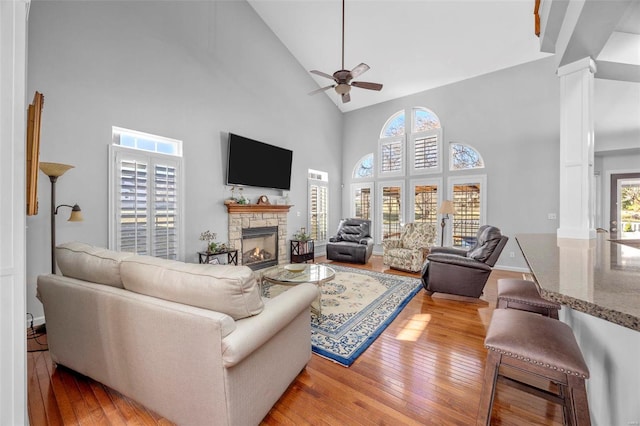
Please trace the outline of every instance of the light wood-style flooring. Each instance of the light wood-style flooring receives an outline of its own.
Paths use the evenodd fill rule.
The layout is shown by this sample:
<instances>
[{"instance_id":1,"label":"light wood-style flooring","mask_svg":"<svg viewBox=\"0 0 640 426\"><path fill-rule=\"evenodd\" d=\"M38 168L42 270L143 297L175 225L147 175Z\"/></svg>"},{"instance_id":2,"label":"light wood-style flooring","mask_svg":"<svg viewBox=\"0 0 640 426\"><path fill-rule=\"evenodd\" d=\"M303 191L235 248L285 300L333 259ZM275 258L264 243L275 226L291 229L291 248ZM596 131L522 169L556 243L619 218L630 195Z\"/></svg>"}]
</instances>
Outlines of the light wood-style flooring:
<instances>
[{"instance_id":1,"label":"light wood-style flooring","mask_svg":"<svg viewBox=\"0 0 640 426\"><path fill-rule=\"evenodd\" d=\"M377 340L348 369L314 354L306 369L296 379L263 421L263 425L470 425L475 423L480 396L486 353L482 343L496 302L496 279L504 277L522 277L519 273L494 270L481 299L470 299L446 295L427 296L423 290L419 292ZM47 351L28 352L28 411L31 425L120 425L124 424L153 425L171 423L124 396L88 378L53 364ZM491 423L495 425L562 425L562 412L560 407L518 390L499 384ZM379 256L373 256L368 265L343 264L376 271L412 275L386 269ZM29 340L29 349L41 347L37 342ZM46 335L38 339L45 344Z\"/></svg>"}]
</instances>

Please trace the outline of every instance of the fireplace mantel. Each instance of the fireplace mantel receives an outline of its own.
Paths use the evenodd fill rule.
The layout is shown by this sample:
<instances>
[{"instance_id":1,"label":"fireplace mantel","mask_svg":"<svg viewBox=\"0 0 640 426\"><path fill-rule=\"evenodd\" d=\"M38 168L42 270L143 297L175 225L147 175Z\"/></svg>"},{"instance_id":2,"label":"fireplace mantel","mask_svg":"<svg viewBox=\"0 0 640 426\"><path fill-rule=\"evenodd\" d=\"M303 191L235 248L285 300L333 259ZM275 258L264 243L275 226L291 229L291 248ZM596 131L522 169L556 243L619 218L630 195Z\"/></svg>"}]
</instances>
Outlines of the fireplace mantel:
<instances>
[{"instance_id":1,"label":"fireplace mantel","mask_svg":"<svg viewBox=\"0 0 640 426\"><path fill-rule=\"evenodd\" d=\"M226 204L228 214L229 213L284 213L288 212L293 205L282 205L260 204L244 204L232 203L230 204Z\"/></svg>"}]
</instances>

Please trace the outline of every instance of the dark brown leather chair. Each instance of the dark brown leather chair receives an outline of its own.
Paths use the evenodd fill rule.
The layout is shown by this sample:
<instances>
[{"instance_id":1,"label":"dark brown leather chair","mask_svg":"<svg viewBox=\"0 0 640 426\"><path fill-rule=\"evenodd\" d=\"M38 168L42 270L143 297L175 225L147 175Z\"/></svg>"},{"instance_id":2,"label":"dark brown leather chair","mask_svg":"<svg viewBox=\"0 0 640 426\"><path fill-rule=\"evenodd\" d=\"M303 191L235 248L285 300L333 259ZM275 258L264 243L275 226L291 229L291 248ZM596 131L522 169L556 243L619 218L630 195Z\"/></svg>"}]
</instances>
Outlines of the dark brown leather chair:
<instances>
[{"instance_id":1,"label":"dark brown leather chair","mask_svg":"<svg viewBox=\"0 0 640 426\"><path fill-rule=\"evenodd\" d=\"M489 276L509 238L502 235L499 229L485 224L478 229L476 243L468 250L449 247L432 247L422 269L422 282L425 289L429 294L438 292L478 298L482 293Z\"/></svg>"},{"instance_id":2,"label":"dark brown leather chair","mask_svg":"<svg viewBox=\"0 0 640 426\"><path fill-rule=\"evenodd\" d=\"M370 234L371 221L357 218L348 218L340 221L336 235L332 236L326 246L326 258L329 260L366 264L371 256L373 249L373 239Z\"/></svg>"}]
</instances>

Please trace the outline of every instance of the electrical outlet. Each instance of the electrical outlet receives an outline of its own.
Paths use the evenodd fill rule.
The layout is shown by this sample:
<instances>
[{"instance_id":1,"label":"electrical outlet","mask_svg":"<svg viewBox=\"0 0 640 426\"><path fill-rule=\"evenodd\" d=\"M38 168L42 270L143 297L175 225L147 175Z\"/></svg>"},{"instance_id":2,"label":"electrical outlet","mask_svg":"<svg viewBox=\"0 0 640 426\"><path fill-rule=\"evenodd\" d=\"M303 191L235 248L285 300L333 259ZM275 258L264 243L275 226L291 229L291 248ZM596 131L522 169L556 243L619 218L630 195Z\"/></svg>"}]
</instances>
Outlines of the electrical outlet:
<instances>
[{"instance_id":1,"label":"electrical outlet","mask_svg":"<svg viewBox=\"0 0 640 426\"><path fill-rule=\"evenodd\" d=\"M513 251L509 253L509 257L512 258L516 257L515 256L515 254Z\"/></svg>"},{"instance_id":2,"label":"electrical outlet","mask_svg":"<svg viewBox=\"0 0 640 426\"><path fill-rule=\"evenodd\" d=\"M557 214L555 213L548 213L548 220L556 220L557 218Z\"/></svg>"},{"instance_id":3,"label":"electrical outlet","mask_svg":"<svg viewBox=\"0 0 640 426\"><path fill-rule=\"evenodd\" d=\"M301 216L301 212L299 211L296 212L298 218L299 217Z\"/></svg>"}]
</instances>

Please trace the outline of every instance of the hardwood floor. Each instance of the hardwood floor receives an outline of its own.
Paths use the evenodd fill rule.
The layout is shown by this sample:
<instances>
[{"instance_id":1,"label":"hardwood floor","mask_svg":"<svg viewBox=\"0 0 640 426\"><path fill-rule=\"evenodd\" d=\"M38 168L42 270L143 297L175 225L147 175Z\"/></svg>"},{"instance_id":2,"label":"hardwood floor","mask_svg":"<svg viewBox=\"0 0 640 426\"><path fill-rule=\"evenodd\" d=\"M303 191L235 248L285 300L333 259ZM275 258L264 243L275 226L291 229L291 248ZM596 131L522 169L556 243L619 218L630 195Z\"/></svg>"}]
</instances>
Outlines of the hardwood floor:
<instances>
[{"instance_id":1,"label":"hardwood floor","mask_svg":"<svg viewBox=\"0 0 640 426\"><path fill-rule=\"evenodd\" d=\"M475 425L486 355L483 340L496 301L496 279L504 277L522 277L519 273L495 270L492 274L480 300L437 294L431 297L421 290L375 342L348 369L314 354L306 369L296 379L263 421L262 425ZM28 352L28 411L31 425L130 424L153 425L171 423L133 401L98 383L63 367L57 367L52 363L48 351ZM562 425L562 411L559 407L544 400L506 386L498 385L492 419L493 425ZM368 265L343 265L405 275L412 275L386 269L379 256L373 256ZM29 348L41 347L30 341Z\"/></svg>"}]
</instances>

